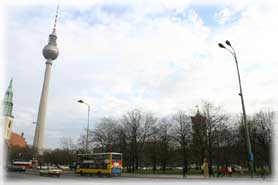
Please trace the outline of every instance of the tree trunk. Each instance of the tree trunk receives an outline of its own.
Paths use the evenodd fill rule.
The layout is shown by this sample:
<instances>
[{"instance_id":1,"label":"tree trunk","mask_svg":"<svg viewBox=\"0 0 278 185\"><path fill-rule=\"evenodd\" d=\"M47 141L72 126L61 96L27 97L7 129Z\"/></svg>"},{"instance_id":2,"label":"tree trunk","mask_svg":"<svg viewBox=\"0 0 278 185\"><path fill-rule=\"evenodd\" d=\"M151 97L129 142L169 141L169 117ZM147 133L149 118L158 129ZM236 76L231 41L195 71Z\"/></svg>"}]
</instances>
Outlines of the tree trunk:
<instances>
[{"instance_id":1,"label":"tree trunk","mask_svg":"<svg viewBox=\"0 0 278 185\"><path fill-rule=\"evenodd\" d=\"M185 144L183 144L183 176L185 177L187 173L187 166L186 151Z\"/></svg>"},{"instance_id":2,"label":"tree trunk","mask_svg":"<svg viewBox=\"0 0 278 185\"><path fill-rule=\"evenodd\" d=\"M212 152L210 148L208 152L208 157L209 165L212 165Z\"/></svg>"},{"instance_id":3,"label":"tree trunk","mask_svg":"<svg viewBox=\"0 0 278 185\"><path fill-rule=\"evenodd\" d=\"M153 173L157 172L156 171L156 160L154 156L153 163Z\"/></svg>"},{"instance_id":4,"label":"tree trunk","mask_svg":"<svg viewBox=\"0 0 278 185\"><path fill-rule=\"evenodd\" d=\"M163 159L162 166L163 173L165 173L166 167L166 161L167 160Z\"/></svg>"}]
</instances>

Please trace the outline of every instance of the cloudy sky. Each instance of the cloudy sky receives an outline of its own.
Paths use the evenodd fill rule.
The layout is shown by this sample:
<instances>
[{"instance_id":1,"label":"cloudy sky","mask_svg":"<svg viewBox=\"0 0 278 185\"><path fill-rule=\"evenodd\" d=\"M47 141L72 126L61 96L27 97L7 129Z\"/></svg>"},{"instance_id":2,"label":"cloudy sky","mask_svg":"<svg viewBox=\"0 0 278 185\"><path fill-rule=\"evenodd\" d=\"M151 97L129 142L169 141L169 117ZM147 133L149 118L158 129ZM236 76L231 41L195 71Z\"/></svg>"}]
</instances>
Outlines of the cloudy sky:
<instances>
[{"instance_id":1,"label":"cloudy sky","mask_svg":"<svg viewBox=\"0 0 278 185\"><path fill-rule=\"evenodd\" d=\"M179 110L186 110L194 109L195 105L201 104L202 100L208 100L217 105L221 105L228 113L241 113L241 107L235 62L231 54L227 51L218 47L218 42L224 42L228 38L237 52L247 113L251 114L262 109L271 109L277 111L278 98L277 93L278 83L277 42L278 24L276 20L278 13L277 9L278 1L247 0L243 1L225 0L140 0L72 1L60 0L60 10L57 28L58 46L60 53L59 57L53 62L50 83L47 112L45 139L47 148L54 148L60 146L60 137L71 137L75 140L85 130L87 118L87 106L77 103L77 99L82 99L92 106L91 128L103 116L119 117L124 113L135 108L153 112L157 117L172 114ZM14 100L14 114L15 118L13 130L19 133L24 131L27 143L32 144L35 126L32 122L36 121L45 68L45 60L42 55L42 48L47 44L48 36L52 31L57 0L49 3L42 1L15 0L11 2L6 2L2 12L2 43L0 67L2 71L0 95L3 97L10 79L13 78Z\"/></svg>"}]
</instances>

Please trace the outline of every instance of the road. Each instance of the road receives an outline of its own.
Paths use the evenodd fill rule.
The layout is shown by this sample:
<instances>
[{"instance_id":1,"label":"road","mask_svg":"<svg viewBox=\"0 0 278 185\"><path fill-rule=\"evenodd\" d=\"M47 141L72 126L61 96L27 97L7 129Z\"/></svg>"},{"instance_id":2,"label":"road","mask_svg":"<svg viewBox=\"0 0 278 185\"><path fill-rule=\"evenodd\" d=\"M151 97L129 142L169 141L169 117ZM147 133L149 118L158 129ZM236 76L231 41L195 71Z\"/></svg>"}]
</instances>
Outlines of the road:
<instances>
[{"instance_id":1,"label":"road","mask_svg":"<svg viewBox=\"0 0 278 185\"><path fill-rule=\"evenodd\" d=\"M30 184L30 182L35 182L37 185L37 182L50 184L57 183L75 183L73 184L80 183L95 183L108 184L112 183L120 184L124 183L129 184L141 183L162 184L173 184L171 183L180 184L188 181L195 182L193 181L200 183L201 181L205 183L210 182L231 182L235 181L240 182L248 182L252 183L257 182L269 182L267 183L275 182L274 179L269 178L263 179L257 177L251 180L250 177L231 177L215 178L205 179L199 175L191 175L184 178L180 175L154 175L150 174L146 175L138 174L124 174L120 177L107 177L85 176L81 176L72 172L66 172L59 177L54 176L50 177L46 176L39 176L39 172L36 170L28 170L25 172L7 172L4 179L5 183L10 184L18 183L23 184Z\"/></svg>"}]
</instances>

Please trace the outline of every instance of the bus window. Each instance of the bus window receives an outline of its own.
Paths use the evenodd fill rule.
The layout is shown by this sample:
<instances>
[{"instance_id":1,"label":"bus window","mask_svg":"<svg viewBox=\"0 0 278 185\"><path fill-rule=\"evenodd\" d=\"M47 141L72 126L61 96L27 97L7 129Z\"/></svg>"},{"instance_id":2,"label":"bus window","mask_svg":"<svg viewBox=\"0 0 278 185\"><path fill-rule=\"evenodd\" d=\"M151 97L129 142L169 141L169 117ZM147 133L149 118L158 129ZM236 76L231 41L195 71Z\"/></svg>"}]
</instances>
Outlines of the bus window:
<instances>
[{"instance_id":1,"label":"bus window","mask_svg":"<svg viewBox=\"0 0 278 185\"><path fill-rule=\"evenodd\" d=\"M103 163L99 163L99 168L102 169L107 169L107 164L106 164L102 162Z\"/></svg>"},{"instance_id":2,"label":"bus window","mask_svg":"<svg viewBox=\"0 0 278 185\"><path fill-rule=\"evenodd\" d=\"M107 164L103 164L102 167L102 169L107 169Z\"/></svg>"},{"instance_id":3,"label":"bus window","mask_svg":"<svg viewBox=\"0 0 278 185\"><path fill-rule=\"evenodd\" d=\"M88 155L88 159L91 160L95 160L96 158L96 156L92 155Z\"/></svg>"},{"instance_id":4,"label":"bus window","mask_svg":"<svg viewBox=\"0 0 278 185\"><path fill-rule=\"evenodd\" d=\"M80 168L89 168L89 164L87 163L81 163L80 166Z\"/></svg>"},{"instance_id":5,"label":"bus window","mask_svg":"<svg viewBox=\"0 0 278 185\"><path fill-rule=\"evenodd\" d=\"M102 156L101 155L97 155L95 156L94 156L96 160L98 160L102 159Z\"/></svg>"},{"instance_id":6,"label":"bus window","mask_svg":"<svg viewBox=\"0 0 278 185\"><path fill-rule=\"evenodd\" d=\"M103 159L106 160L110 160L110 154L104 154Z\"/></svg>"},{"instance_id":7,"label":"bus window","mask_svg":"<svg viewBox=\"0 0 278 185\"><path fill-rule=\"evenodd\" d=\"M95 164L94 163L90 163L88 166L88 168L93 169L95 168Z\"/></svg>"}]
</instances>

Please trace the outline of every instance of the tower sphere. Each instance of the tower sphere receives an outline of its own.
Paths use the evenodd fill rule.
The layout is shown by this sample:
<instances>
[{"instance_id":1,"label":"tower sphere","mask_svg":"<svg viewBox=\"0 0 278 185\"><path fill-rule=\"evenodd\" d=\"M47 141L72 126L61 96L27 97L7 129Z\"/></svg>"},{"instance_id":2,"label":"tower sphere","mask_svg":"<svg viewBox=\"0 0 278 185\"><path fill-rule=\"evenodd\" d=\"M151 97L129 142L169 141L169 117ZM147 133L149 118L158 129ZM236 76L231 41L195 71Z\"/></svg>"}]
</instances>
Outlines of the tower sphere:
<instances>
[{"instance_id":1,"label":"tower sphere","mask_svg":"<svg viewBox=\"0 0 278 185\"><path fill-rule=\"evenodd\" d=\"M59 53L59 52L58 48L54 45L50 44L47 44L43 49L43 55L45 58L46 59L50 59L54 60L58 57Z\"/></svg>"}]
</instances>

